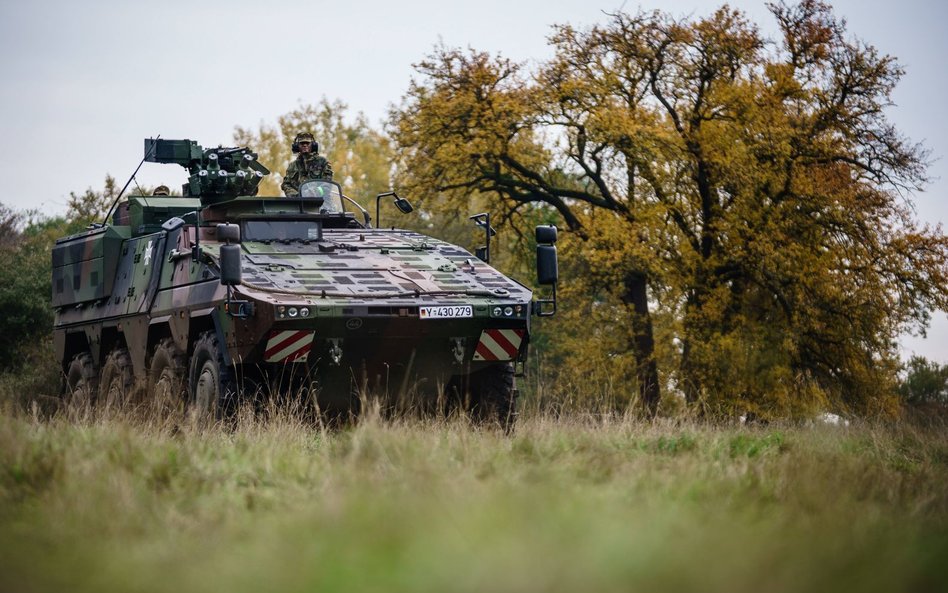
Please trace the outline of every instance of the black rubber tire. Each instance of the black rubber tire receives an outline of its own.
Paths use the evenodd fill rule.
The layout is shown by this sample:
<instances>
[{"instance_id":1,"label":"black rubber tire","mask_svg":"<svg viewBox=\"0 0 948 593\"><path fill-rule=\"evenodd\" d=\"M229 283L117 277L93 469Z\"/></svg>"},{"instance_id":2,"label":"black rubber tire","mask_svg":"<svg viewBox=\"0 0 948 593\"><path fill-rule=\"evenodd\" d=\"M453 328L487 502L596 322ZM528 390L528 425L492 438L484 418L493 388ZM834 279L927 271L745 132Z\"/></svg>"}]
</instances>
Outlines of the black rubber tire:
<instances>
[{"instance_id":1,"label":"black rubber tire","mask_svg":"<svg viewBox=\"0 0 948 593\"><path fill-rule=\"evenodd\" d=\"M99 385L98 397L96 401L98 407L108 409L122 409L132 399L134 386L134 378L130 356L127 350L123 348L119 348L112 351L103 363Z\"/></svg>"},{"instance_id":2,"label":"black rubber tire","mask_svg":"<svg viewBox=\"0 0 948 593\"><path fill-rule=\"evenodd\" d=\"M468 412L472 420L478 425L496 425L508 431L512 428L516 420L516 398L518 394L515 388L514 373L513 365L509 363L497 363L470 375L469 390L470 395Z\"/></svg>"},{"instance_id":3,"label":"black rubber tire","mask_svg":"<svg viewBox=\"0 0 948 593\"><path fill-rule=\"evenodd\" d=\"M63 393L64 399L72 405L90 406L94 403L98 390L98 373L93 358L89 352L81 352L73 357L67 369Z\"/></svg>"},{"instance_id":4,"label":"black rubber tire","mask_svg":"<svg viewBox=\"0 0 948 593\"><path fill-rule=\"evenodd\" d=\"M188 376L188 394L187 405L189 412L203 418L222 418L236 410L237 392L233 371L224 364L222 349L215 332L203 332L195 343L191 357Z\"/></svg>"},{"instance_id":5,"label":"black rubber tire","mask_svg":"<svg viewBox=\"0 0 948 593\"><path fill-rule=\"evenodd\" d=\"M186 356L176 347L173 339L167 337L156 344L149 369L148 382L148 400L153 408L160 413L168 413L183 412L188 398L187 387L187 371Z\"/></svg>"}]
</instances>

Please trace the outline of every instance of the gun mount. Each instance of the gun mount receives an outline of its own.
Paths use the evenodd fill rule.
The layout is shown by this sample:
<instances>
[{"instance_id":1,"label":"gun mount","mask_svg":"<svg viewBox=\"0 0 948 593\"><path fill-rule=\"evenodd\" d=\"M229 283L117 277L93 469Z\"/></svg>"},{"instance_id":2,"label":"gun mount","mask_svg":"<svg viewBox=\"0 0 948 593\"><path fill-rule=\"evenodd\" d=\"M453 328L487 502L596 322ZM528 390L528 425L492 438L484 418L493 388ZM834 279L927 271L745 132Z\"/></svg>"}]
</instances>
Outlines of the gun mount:
<instances>
[{"instance_id":1,"label":"gun mount","mask_svg":"<svg viewBox=\"0 0 948 593\"><path fill-rule=\"evenodd\" d=\"M144 139L145 162L180 164L190 172L188 182L182 186L182 194L186 196L199 197L203 205L211 205L239 196L251 196L256 195L259 184L271 171L258 162L256 153L245 147L231 148L220 147L205 149L192 140Z\"/></svg>"}]
</instances>

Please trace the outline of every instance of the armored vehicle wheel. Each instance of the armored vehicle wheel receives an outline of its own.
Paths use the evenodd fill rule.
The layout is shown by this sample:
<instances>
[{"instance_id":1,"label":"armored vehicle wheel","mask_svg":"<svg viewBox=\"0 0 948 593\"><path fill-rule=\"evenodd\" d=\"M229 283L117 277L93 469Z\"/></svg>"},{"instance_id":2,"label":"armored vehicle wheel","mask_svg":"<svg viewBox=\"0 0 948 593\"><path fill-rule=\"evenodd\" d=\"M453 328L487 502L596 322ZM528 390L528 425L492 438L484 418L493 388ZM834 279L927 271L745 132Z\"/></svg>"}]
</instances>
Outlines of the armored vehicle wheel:
<instances>
[{"instance_id":1,"label":"armored vehicle wheel","mask_svg":"<svg viewBox=\"0 0 948 593\"><path fill-rule=\"evenodd\" d=\"M187 368L185 355L179 351L170 337L162 340L156 345L149 370L148 385L148 399L155 410L161 413L182 412L187 399L186 386L186 378Z\"/></svg>"},{"instance_id":2,"label":"armored vehicle wheel","mask_svg":"<svg viewBox=\"0 0 948 593\"><path fill-rule=\"evenodd\" d=\"M224 412L233 410L237 395L236 384L231 370L226 367L217 337L214 332L205 332L198 338L191 358L189 372L189 391L188 406L191 412L201 417L218 417Z\"/></svg>"},{"instance_id":3,"label":"armored vehicle wheel","mask_svg":"<svg viewBox=\"0 0 948 593\"><path fill-rule=\"evenodd\" d=\"M511 363L501 363L490 366L471 375L469 383L470 395L469 412L473 420L479 424L498 424L506 430L511 429L516 419L516 391L514 387L514 369Z\"/></svg>"},{"instance_id":4,"label":"armored vehicle wheel","mask_svg":"<svg viewBox=\"0 0 948 593\"><path fill-rule=\"evenodd\" d=\"M72 405L87 406L93 403L98 387L98 374L91 353L83 352L74 356L67 369L64 390L65 399Z\"/></svg>"},{"instance_id":5,"label":"armored vehicle wheel","mask_svg":"<svg viewBox=\"0 0 948 593\"><path fill-rule=\"evenodd\" d=\"M128 402L132 394L134 382L130 357L127 349L122 348L111 351L102 368L97 404L101 407L112 409L120 409Z\"/></svg>"}]
</instances>

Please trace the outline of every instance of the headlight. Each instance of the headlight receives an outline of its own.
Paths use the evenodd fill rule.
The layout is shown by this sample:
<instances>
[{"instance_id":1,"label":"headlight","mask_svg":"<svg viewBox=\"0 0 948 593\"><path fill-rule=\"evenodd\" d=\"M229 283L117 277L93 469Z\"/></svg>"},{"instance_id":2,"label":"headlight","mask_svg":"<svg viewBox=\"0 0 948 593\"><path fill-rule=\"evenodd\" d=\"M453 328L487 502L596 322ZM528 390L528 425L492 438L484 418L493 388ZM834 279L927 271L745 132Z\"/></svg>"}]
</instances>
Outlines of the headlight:
<instances>
[{"instance_id":1,"label":"headlight","mask_svg":"<svg viewBox=\"0 0 948 593\"><path fill-rule=\"evenodd\" d=\"M289 307L287 311L288 316L291 318L295 318L299 314L299 310L295 307Z\"/></svg>"},{"instance_id":2,"label":"headlight","mask_svg":"<svg viewBox=\"0 0 948 593\"><path fill-rule=\"evenodd\" d=\"M500 306L495 306L490 309L491 317L498 318L522 317L523 305L498 305Z\"/></svg>"},{"instance_id":3,"label":"headlight","mask_svg":"<svg viewBox=\"0 0 948 593\"><path fill-rule=\"evenodd\" d=\"M299 313L300 317L308 317L310 313L310 311L308 307L304 307L300 308Z\"/></svg>"}]
</instances>

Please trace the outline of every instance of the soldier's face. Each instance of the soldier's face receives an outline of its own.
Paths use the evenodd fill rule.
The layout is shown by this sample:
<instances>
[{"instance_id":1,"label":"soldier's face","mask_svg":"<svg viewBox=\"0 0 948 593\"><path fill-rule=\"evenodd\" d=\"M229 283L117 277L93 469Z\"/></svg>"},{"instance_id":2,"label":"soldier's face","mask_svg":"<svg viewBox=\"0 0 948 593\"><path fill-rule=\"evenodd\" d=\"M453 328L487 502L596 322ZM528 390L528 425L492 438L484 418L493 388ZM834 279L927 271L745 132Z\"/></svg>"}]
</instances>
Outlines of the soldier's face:
<instances>
[{"instance_id":1,"label":"soldier's face","mask_svg":"<svg viewBox=\"0 0 948 593\"><path fill-rule=\"evenodd\" d=\"M301 141L297 144L299 144L299 148L301 153L307 153L311 152L312 144L310 141Z\"/></svg>"}]
</instances>

